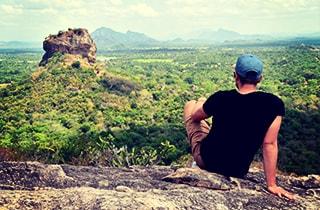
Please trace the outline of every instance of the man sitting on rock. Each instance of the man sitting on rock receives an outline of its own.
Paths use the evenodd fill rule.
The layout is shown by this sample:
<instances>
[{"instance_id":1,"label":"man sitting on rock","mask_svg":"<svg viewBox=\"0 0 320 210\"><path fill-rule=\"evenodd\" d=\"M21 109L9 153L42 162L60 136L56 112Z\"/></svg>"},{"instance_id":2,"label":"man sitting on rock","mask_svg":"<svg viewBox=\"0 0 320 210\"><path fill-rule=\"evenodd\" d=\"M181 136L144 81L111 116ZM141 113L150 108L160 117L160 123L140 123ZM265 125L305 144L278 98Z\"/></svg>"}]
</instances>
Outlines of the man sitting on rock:
<instances>
[{"instance_id":1,"label":"man sitting on rock","mask_svg":"<svg viewBox=\"0 0 320 210\"><path fill-rule=\"evenodd\" d=\"M246 175L248 171L255 154L262 144L263 148L263 163L266 179L268 189L271 193L293 199L293 195L276 184L276 169L278 152L277 139L282 119L285 113L285 109L282 100L273 94L257 91L257 84L261 81L262 75L263 64L256 56L247 54L239 57L236 64L234 74L235 82L237 89L216 92L207 99L201 98L197 101L193 100L186 103L184 110L184 117L188 138L191 145L193 157L199 167L208 171L230 176L242 178ZM212 117L213 124L211 129L205 119Z\"/></svg>"}]
</instances>

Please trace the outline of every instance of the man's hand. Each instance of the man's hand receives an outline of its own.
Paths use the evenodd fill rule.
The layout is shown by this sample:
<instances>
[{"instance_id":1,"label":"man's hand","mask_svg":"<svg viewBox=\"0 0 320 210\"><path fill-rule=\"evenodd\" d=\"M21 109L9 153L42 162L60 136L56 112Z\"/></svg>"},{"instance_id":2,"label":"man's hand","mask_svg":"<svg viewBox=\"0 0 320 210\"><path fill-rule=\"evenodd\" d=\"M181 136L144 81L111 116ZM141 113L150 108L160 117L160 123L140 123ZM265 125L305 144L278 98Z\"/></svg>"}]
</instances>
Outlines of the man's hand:
<instances>
[{"instance_id":1,"label":"man's hand","mask_svg":"<svg viewBox=\"0 0 320 210\"><path fill-rule=\"evenodd\" d=\"M281 187L280 187L276 185L274 186L270 186L267 188L269 192L270 192L280 197L284 196L285 197L291 200L294 200L295 199L295 195L291 193L290 193Z\"/></svg>"}]
</instances>

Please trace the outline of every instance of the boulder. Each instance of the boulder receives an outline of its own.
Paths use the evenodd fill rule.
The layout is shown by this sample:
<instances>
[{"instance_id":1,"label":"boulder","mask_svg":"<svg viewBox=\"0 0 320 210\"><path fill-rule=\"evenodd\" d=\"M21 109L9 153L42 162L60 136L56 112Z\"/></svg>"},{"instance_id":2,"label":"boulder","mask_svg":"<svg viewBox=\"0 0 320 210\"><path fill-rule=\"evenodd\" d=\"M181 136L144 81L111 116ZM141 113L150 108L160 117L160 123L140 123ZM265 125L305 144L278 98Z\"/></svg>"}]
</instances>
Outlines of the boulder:
<instances>
[{"instance_id":1,"label":"boulder","mask_svg":"<svg viewBox=\"0 0 320 210\"><path fill-rule=\"evenodd\" d=\"M50 35L46 37L43 43L43 48L45 52L39 65L42 66L47 64L49 59L56 53L59 52L63 54L81 55L83 58L87 59L88 63L94 63L96 60L96 46L89 33L87 29L80 28L76 29L69 29L66 31L61 31L56 35Z\"/></svg>"}]
</instances>

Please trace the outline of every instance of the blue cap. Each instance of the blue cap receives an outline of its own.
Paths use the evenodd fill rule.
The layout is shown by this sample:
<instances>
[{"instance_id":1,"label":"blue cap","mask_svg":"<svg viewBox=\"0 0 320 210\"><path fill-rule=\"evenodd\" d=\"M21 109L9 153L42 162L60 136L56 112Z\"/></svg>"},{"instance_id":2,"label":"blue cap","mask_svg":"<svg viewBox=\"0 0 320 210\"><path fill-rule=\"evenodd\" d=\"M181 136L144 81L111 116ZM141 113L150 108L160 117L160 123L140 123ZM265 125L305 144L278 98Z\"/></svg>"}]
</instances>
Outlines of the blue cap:
<instances>
[{"instance_id":1,"label":"blue cap","mask_svg":"<svg viewBox=\"0 0 320 210\"><path fill-rule=\"evenodd\" d=\"M244 54L238 58L235 69L237 74L244 78L257 81L260 77L262 73L263 67L263 65L260 59L257 57L253 55L249 54ZM253 79L251 74L251 78L248 78L248 72L254 72L256 73L254 78Z\"/></svg>"}]
</instances>

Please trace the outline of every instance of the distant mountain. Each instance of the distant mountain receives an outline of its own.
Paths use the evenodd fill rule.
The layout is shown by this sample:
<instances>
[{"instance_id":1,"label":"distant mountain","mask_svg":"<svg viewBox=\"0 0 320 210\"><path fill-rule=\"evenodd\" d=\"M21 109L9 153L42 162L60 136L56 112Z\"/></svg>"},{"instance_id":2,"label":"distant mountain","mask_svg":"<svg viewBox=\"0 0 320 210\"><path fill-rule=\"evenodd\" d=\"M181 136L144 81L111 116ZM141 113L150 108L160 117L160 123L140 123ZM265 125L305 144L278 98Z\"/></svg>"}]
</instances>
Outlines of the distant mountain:
<instances>
[{"instance_id":1,"label":"distant mountain","mask_svg":"<svg viewBox=\"0 0 320 210\"><path fill-rule=\"evenodd\" d=\"M196 37L194 38L199 40L217 43L234 41L238 41L242 40L246 41L251 40L269 40L274 39L270 36L264 35L247 35L241 34L237 32L229 30L221 29L219 29L215 31L213 30L206 30Z\"/></svg>"},{"instance_id":2,"label":"distant mountain","mask_svg":"<svg viewBox=\"0 0 320 210\"><path fill-rule=\"evenodd\" d=\"M0 49L32 49L40 49L42 48L42 44L39 42L31 42L15 41L10 41L6 42L4 41L0 41Z\"/></svg>"},{"instance_id":3,"label":"distant mountain","mask_svg":"<svg viewBox=\"0 0 320 210\"><path fill-rule=\"evenodd\" d=\"M320 36L320 32L314 32L312 33L303 33L305 34L302 33L298 34L295 36L292 37L297 37L312 38L319 38Z\"/></svg>"},{"instance_id":4,"label":"distant mountain","mask_svg":"<svg viewBox=\"0 0 320 210\"><path fill-rule=\"evenodd\" d=\"M269 40L273 38L263 35L243 35L237 32L232 31L223 29L220 29L216 31L212 30L207 30L200 33L191 38L186 40L178 38L172 40L162 41L158 41L142 33L128 31L125 33L118 32L106 27L101 27L92 32L91 35L97 46L97 50L120 49L136 48L155 47L189 47L204 46L210 44L222 44L226 42L230 45L230 42L243 42L249 40L255 42L255 41L259 42L265 40Z\"/></svg>"},{"instance_id":5,"label":"distant mountain","mask_svg":"<svg viewBox=\"0 0 320 210\"><path fill-rule=\"evenodd\" d=\"M221 29L220 29L216 31L208 30L203 32L197 37L195 38L198 39L203 40L218 41L232 40L239 39L241 36L242 35L237 32Z\"/></svg>"},{"instance_id":6,"label":"distant mountain","mask_svg":"<svg viewBox=\"0 0 320 210\"><path fill-rule=\"evenodd\" d=\"M312 44L318 44L320 41L320 32L302 34L281 36L279 35L266 35L258 34L248 35L239 33L231 30L223 29L214 30L208 29L202 30L198 30L186 35L182 35L183 39L175 36L175 39L163 41L159 41L142 33L138 32L128 31L124 33L118 32L106 27L100 27L90 34L96 44L98 51L105 50L123 50L137 48L137 49L144 48L166 48L205 47L213 45L248 45L281 44L283 45L299 43ZM14 41L6 42L0 41L0 50L14 50L18 49L42 51L42 42L30 42Z\"/></svg>"},{"instance_id":7,"label":"distant mountain","mask_svg":"<svg viewBox=\"0 0 320 210\"><path fill-rule=\"evenodd\" d=\"M101 27L91 33L91 35L97 46L97 49L105 49L122 48L143 47L148 47L155 46L160 44L160 42L156 40L145 35L146 34L131 31L127 31L126 33L117 32L109 28L103 27Z\"/></svg>"},{"instance_id":8,"label":"distant mountain","mask_svg":"<svg viewBox=\"0 0 320 210\"><path fill-rule=\"evenodd\" d=\"M94 31L91 35L97 46L98 51L101 50L105 50L141 48L152 48L156 47L165 48L172 48L179 47L177 48L192 47L204 47L212 45L226 46L251 45L268 45L272 44L279 45L284 45L300 43L311 44L315 44L319 43L319 33L307 34L304 36L281 37L266 35L261 35L257 34L251 35L242 34L234 31L224 29L195 31L192 36L187 39L176 38L171 40L163 41L158 41L142 33L128 31L125 33L117 32L109 28L101 27Z\"/></svg>"}]
</instances>

